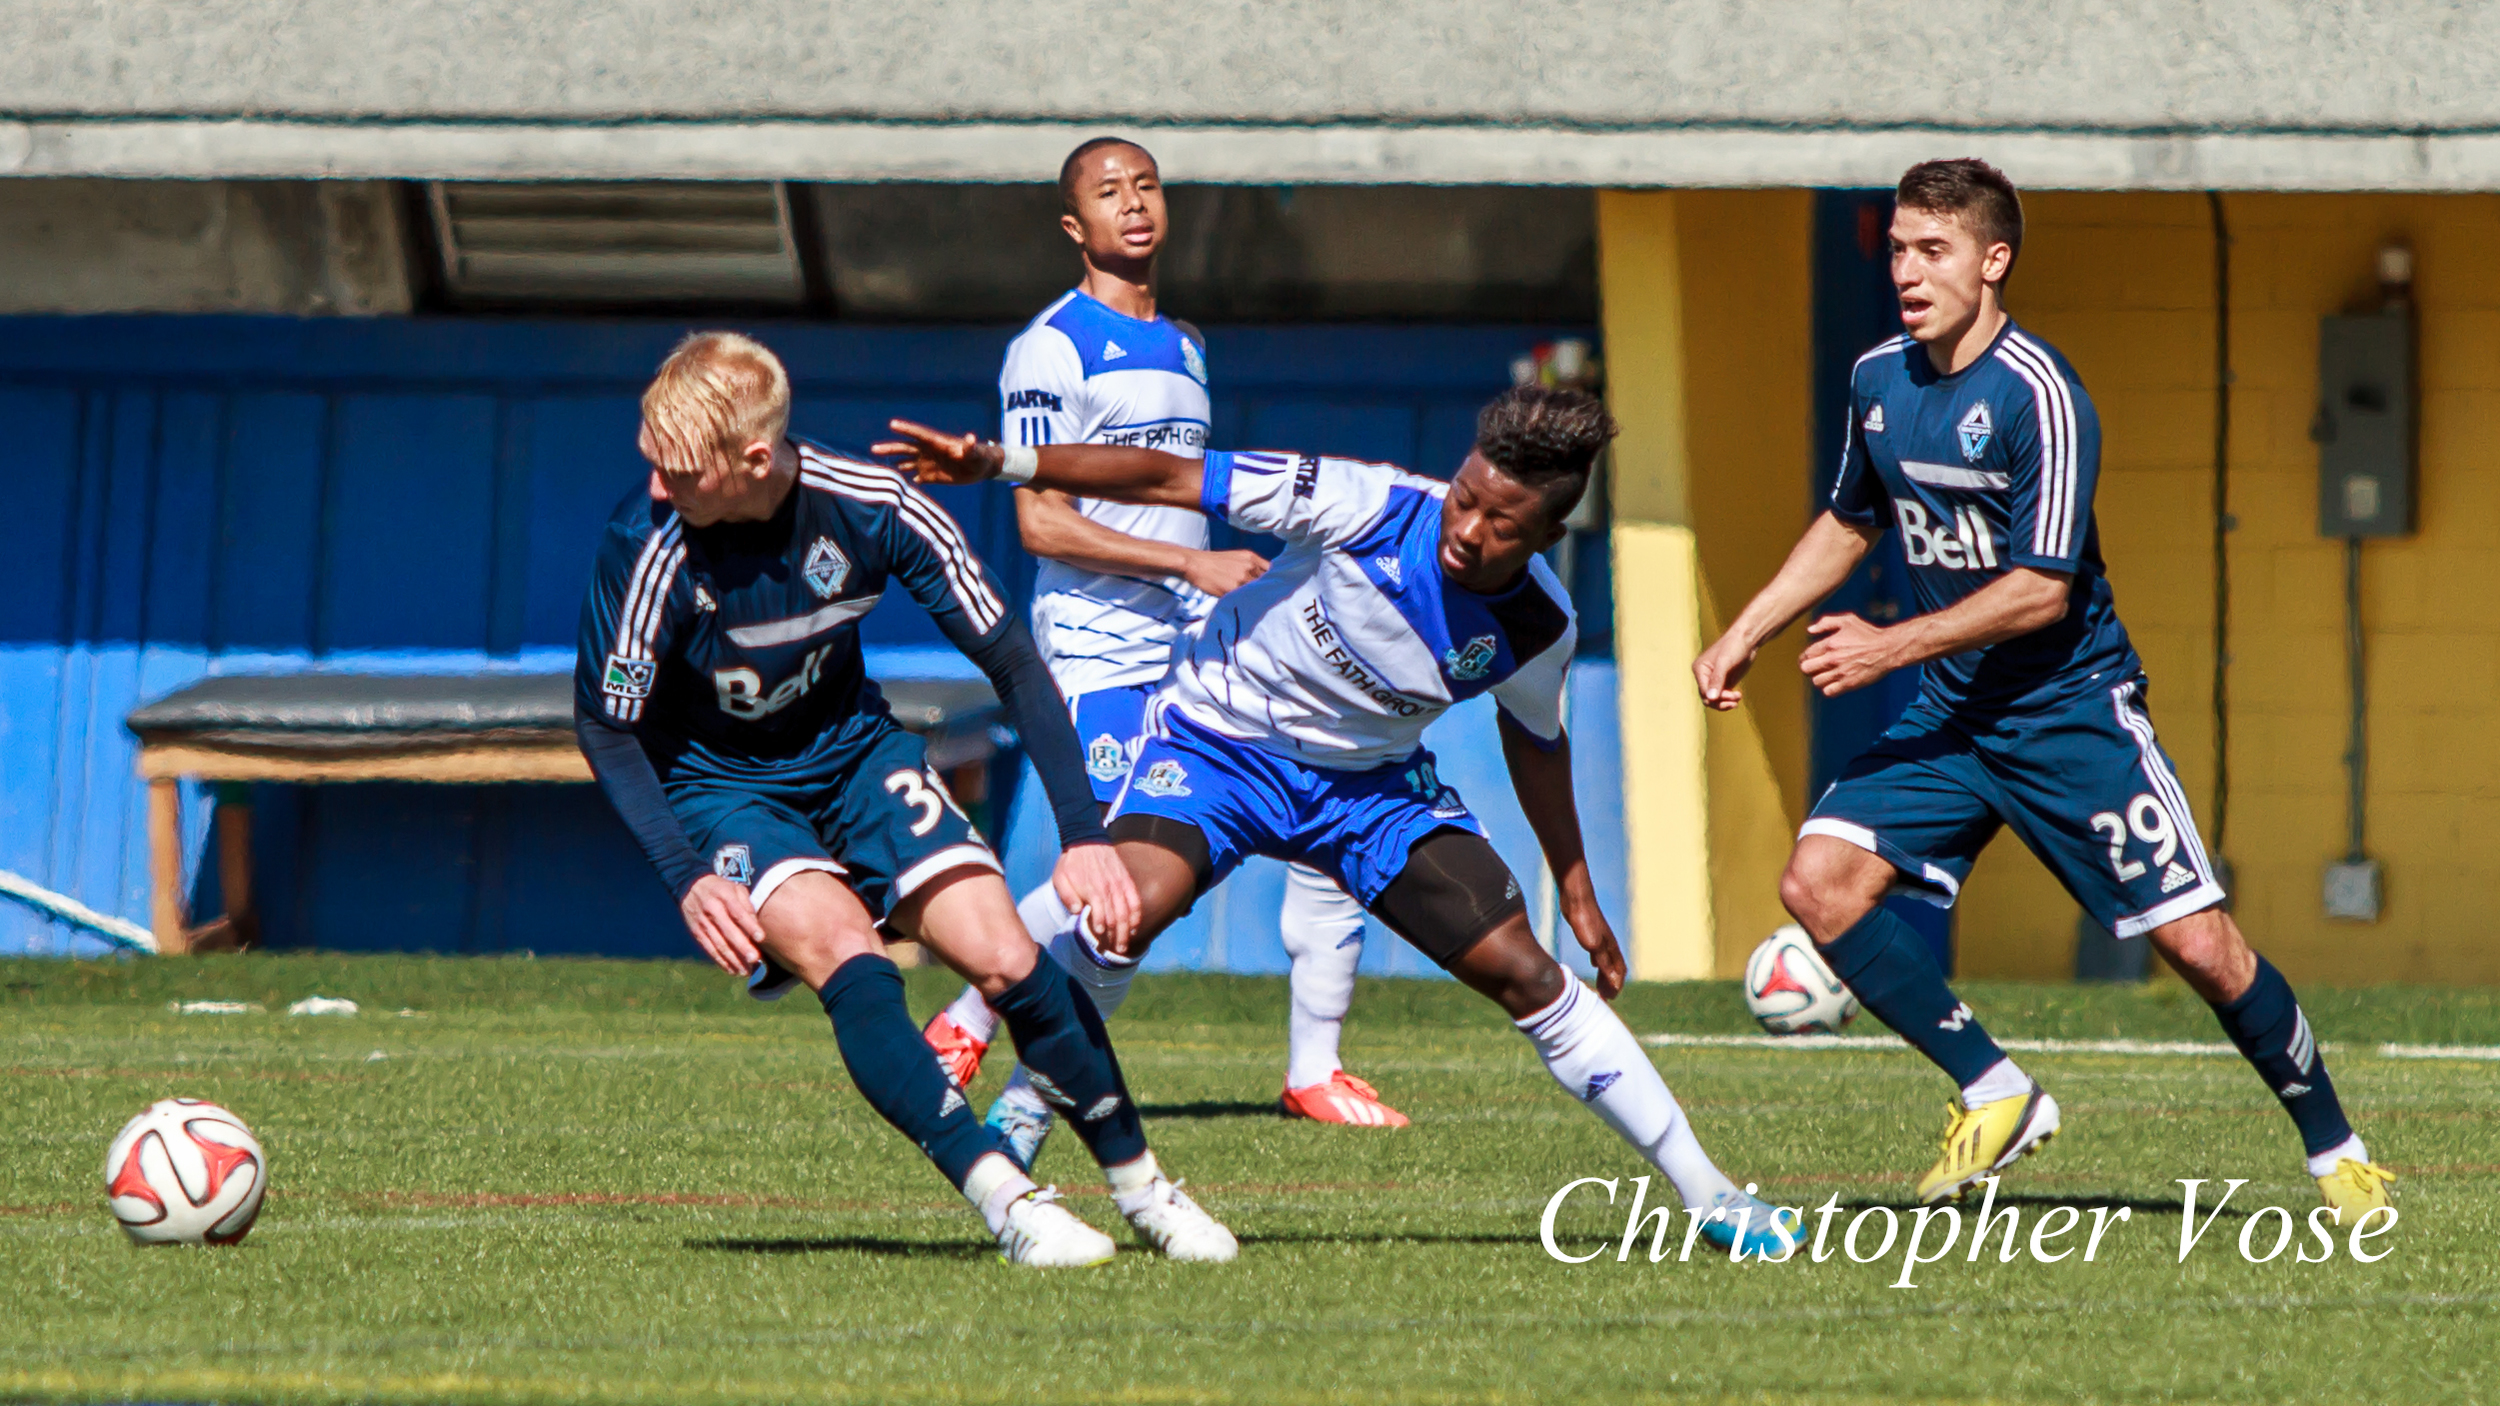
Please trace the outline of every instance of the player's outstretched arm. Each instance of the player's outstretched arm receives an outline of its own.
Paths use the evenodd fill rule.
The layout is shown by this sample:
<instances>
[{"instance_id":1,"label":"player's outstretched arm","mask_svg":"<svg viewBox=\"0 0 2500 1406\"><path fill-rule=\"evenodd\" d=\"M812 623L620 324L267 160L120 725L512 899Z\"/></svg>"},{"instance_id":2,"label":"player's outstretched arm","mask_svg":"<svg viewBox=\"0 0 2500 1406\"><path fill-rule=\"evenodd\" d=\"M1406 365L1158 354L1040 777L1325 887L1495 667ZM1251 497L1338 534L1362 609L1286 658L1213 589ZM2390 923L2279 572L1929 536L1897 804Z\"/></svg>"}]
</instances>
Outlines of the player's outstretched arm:
<instances>
[{"instance_id":1,"label":"player's outstretched arm","mask_svg":"<svg viewBox=\"0 0 2500 1406\"><path fill-rule=\"evenodd\" d=\"M1779 571L1717 639L1699 655L1692 666L1701 700L1715 710L1731 710L1743 700L1738 686L1762 645L1839 587L1880 536L1881 529L1855 526L1826 511L1811 524Z\"/></svg>"},{"instance_id":2,"label":"player's outstretched arm","mask_svg":"<svg viewBox=\"0 0 2500 1406\"><path fill-rule=\"evenodd\" d=\"M924 484L969 485L1004 476L1011 481L1114 502L1200 509L1202 478L1200 461L1141 448L1100 445L1007 446L969 434L951 435L898 418L888 424L896 439L874 445L874 454L899 461L896 467Z\"/></svg>"},{"instance_id":3,"label":"player's outstretched arm","mask_svg":"<svg viewBox=\"0 0 2500 1406\"><path fill-rule=\"evenodd\" d=\"M1221 596L1264 575L1269 562L1248 550L1207 551L1137 537L1097 523L1078 510L1071 495L1055 489L1028 488L1015 494L1021 543L1034 555L1088 571L1145 578L1179 577L1207 595Z\"/></svg>"},{"instance_id":4,"label":"player's outstretched arm","mask_svg":"<svg viewBox=\"0 0 2500 1406\"><path fill-rule=\"evenodd\" d=\"M1599 907L1586 862L1573 785L1571 751L1567 734L1559 734L1551 745L1541 743L1503 711L1497 714L1504 758L1518 799L1557 884L1560 913L1594 964L1598 993L1610 1002L1621 992L1628 969L1617 939Z\"/></svg>"}]
</instances>

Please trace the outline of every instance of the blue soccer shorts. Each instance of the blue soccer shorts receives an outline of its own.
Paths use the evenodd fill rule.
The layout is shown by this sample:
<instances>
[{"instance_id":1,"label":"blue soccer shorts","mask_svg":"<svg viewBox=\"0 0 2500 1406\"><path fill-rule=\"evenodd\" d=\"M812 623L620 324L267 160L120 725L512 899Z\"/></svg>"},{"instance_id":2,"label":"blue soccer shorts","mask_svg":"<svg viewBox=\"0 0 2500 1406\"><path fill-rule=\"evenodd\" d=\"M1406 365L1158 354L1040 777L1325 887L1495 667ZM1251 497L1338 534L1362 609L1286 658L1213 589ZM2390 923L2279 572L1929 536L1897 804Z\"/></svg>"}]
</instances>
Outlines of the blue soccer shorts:
<instances>
[{"instance_id":1,"label":"blue soccer shorts","mask_svg":"<svg viewBox=\"0 0 2500 1406\"><path fill-rule=\"evenodd\" d=\"M1000 872L994 853L926 761L922 739L882 719L855 745L843 747L836 756L771 777L672 776L666 784L671 806L698 852L709 858L714 873L745 886L759 912L782 884L801 872L823 872L842 878L881 925L893 909L932 879L966 865Z\"/></svg>"},{"instance_id":2,"label":"blue soccer shorts","mask_svg":"<svg viewBox=\"0 0 2500 1406\"><path fill-rule=\"evenodd\" d=\"M2125 939L2220 903L2224 896L2174 768L2157 742L2144 705L2145 680L2139 677L2058 707L1975 721L1919 699L1826 790L1799 834L1838 838L1877 854L1899 870L1901 891L1950 908L1979 853L2001 826L2011 828L2097 922Z\"/></svg>"},{"instance_id":3,"label":"blue soccer shorts","mask_svg":"<svg viewBox=\"0 0 2500 1406\"><path fill-rule=\"evenodd\" d=\"M1199 726L1167 704L1149 708L1146 737L1111 815L1154 815L1194 825L1206 836L1212 869L1206 884L1210 889L1252 854L1308 865L1333 878L1368 910L1405 869L1411 847L1437 830L1454 829L1485 837L1484 829L1455 790L1439 781L1431 753L1420 748L1404 762L1356 771L1314 768Z\"/></svg>"},{"instance_id":4,"label":"blue soccer shorts","mask_svg":"<svg viewBox=\"0 0 2500 1406\"><path fill-rule=\"evenodd\" d=\"M1096 800L1106 806L1116 800L1144 741L1144 718L1148 701L1156 691L1156 685L1132 685L1095 690L1067 700Z\"/></svg>"}]
</instances>

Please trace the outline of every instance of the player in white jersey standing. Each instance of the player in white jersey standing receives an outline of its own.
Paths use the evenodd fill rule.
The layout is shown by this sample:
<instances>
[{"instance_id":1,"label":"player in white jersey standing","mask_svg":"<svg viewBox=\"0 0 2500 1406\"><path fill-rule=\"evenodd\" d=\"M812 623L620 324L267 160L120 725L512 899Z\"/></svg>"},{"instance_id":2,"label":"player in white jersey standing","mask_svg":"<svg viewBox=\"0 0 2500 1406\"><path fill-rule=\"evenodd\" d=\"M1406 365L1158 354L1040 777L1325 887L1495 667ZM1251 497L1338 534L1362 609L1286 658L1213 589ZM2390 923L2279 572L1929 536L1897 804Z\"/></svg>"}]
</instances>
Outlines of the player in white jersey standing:
<instances>
[{"instance_id":1,"label":"player in white jersey standing","mask_svg":"<svg viewBox=\"0 0 2500 1406\"><path fill-rule=\"evenodd\" d=\"M1211 408L1203 340L1193 327L1157 313L1153 263L1169 229L1159 173L1151 155L1131 141L1101 136L1076 147L1061 168L1062 228L1081 252L1084 279L1035 318L1010 346L1000 380L1004 442L1017 445L1102 444L1150 448L1196 460L1205 450ZM1032 619L1043 657L1071 708L1098 799L1107 805L1117 798L1141 745L1146 701L1170 668L1175 646L1221 596L1262 576L1268 562L1250 551L1210 551L1207 518L1193 509L1111 502L1029 487L1015 494L1023 543L1041 559ZM1307 865L1289 865L1279 927L1292 964L1289 1064L1279 1110L1288 1116L1362 1126L1403 1126L1408 1120L1339 1063L1339 1042L1363 942L1363 910L1343 889ZM1029 930L1082 983L1106 1018L1122 1004L1137 965L1088 943L1050 884L1043 884L1018 905ZM999 1019L976 990L969 986L924 1032L960 1085L973 1080ZM1051 1125L1052 1112L1020 1067L990 1111L988 1122L1029 1167Z\"/></svg>"}]
</instances>

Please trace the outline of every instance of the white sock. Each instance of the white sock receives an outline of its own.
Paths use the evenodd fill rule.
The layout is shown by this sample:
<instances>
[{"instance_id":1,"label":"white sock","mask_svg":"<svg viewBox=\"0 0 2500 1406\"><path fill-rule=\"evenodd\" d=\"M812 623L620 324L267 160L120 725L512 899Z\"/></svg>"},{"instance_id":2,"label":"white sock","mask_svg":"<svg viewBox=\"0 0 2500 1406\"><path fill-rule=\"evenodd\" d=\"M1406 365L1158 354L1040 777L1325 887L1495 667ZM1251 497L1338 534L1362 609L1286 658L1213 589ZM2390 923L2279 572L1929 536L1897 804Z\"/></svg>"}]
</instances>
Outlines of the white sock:
<instances>
[{"instance_id":1,"label":"white sock","mask_svg":"<svg viewBox=\"0 0 2500 1406\"><path fill-rule=\"evenodd\" d=\"M1148 1151L1130 1162L1103 1170L1117 1207L1124 1216L1146 1205L1154 1184L1163 1175L1152 1152Z\"/></svg>"},{"instance_id":2,"label":"white sock","mask_svg":"<svg viewBox=\"0 0 2500 1406\"><path fill-rule=\"evenodd\" d=\"M1059 899L1053 885L1046 881L1018 902L1018 914L1035 943L1048 947L1053 937L1072 916ZM967 985L944 1012L971 1037L985 1044L995 1041L1000 1018L975 987Z\"/></svg>"},{"instance_id":3,"label":"white sock","mask_svg":"<svg viewBox=\"0 0 2500 1406\"><path fill-rule=\"evenodd\" d=\"M946 1009L945 1014L974 1039L986 1044L994 1040L1001 1017L988 1004L976 988L968 984Z\"/></svg>"},{"instance_id":4,"label":"white sock","mask_svg":"<svg viewBox=\"0 0 2500 1406\"><path fill-rule=\"evenodd\" d=\"M993 1153L978 1158L968 1174L962 1192L979 1212L994 1236L1004 1228L1007 1209L1013 1202L1037 1189L1036 1184L1004 1155Z\"/></svg>"},{"instance_id":5,"label":"white sock","mask_svg":"<svg viewBox=\"0 0 2500 1406\"><path fill-rule=\"evenodd\" d=\"M1138 970L1135 959L1119 958L1102 952L1080 918L1072 915L1047 943L1050 956L1076 979L1106 1021L1122 1006Z\"/></svg>"},{"instance_id":6,"label":"white sock","mask_svg":"<svg viewBox=\"0 0 2500 1406\"><path fill-rule=\"evenodd\" d=\"M1964 1109L1976 1109L1987 1103L2028 1094L2036 1085L2008 1056L1990 1067L1960 1092Z\"/></svg>"},{"instance_id":7,"label":"white sock","mask_svg":"<svg viewBox=\"0 0 2500 1406\"><path fill-rule=\"evenodd\" d=\"M1572 977L1562 998L1517 1023L1563 1088L1589 1105L1599 1117L1667 1177L1687 1207L1706 1206L1735 1185L1705 1153L1674 1097L1631 1032L1601 998Z\"/></svg>"},{"instance_id":8,"label":"white sock","mask_svg":"<svg viewBox=\"0 0 2500 1406\"><path fill-rule=\"evenodd\" d=\"M2308 1174L2314 1178L2332 1175L2340 1161L2348 1159L2365 1163L2369 1161L2367 1150L2358 1135L2354 1134L2344 1142L2322 1153L2307 1157L2306 1162Z\"/></svg>"},{"instance_id":9,"label":"white sock","mask_svg":"<svg viewBox=\"0 0 2500 1406\"><path fill-rule=\"evenodd\" d=\"M1354 898L1332 880L1306 865L1289 864L1279 924L1283 945L1291 960L1288 1089L1326 1083L1341 1067L1339 1048L1343 1022L1351 1003L1364 932L1364 911Z\"/></svg>"}]
</instances>

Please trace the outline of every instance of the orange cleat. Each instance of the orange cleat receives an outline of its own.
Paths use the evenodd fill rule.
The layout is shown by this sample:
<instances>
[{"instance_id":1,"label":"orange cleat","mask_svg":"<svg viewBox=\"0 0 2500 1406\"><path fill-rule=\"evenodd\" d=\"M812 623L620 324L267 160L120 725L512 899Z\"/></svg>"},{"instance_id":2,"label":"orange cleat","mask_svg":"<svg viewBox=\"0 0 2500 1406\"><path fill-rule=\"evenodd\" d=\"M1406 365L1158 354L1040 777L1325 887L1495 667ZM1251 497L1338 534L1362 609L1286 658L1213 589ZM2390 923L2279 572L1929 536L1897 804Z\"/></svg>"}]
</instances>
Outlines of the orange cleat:
<instances>
[{"instance_id":1,"label":"orange cleat","mask_svg":"<svg viewBox=\"0 0 2500 1406\"><path fill-rule=\"evenodd\" d=\"M958 1088L968 1088L977 1076L989 1042L976 1040L946 1012L942 1011L924 1027L924 1038L937 1056L942 1067Z\"/></svg>"},{"instance_id":2,"label":"orange cleat","mask_svg":"<svg viewBox=\"0 0 2500 1406\"><path fill-rule=\"evenodd\" d=\"M1343 1125L1401 1128L1411 1120L1381 1101L1375 1089L1365 1081L1340 1069L1325 1083L1285 1090L1278 1103L1282 1116Z\"/></svg>"}]
</instances>

